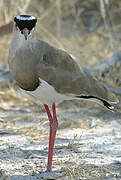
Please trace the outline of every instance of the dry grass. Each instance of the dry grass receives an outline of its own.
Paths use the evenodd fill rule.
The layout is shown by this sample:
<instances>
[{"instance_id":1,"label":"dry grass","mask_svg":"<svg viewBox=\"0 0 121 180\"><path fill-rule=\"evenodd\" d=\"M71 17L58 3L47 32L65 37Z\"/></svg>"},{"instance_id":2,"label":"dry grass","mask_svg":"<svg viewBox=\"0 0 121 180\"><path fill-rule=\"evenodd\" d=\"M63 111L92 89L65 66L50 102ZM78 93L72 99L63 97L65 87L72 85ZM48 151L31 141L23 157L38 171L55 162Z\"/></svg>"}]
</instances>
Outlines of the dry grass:
<instances>
[{"instance_id":1,"label":"dry grass","mask_svg":"<svg viewBox=\"0 0 121 180\"><path fill-rule=\"evenodd\" d=\"M96 167L95 165L93 166L94 165L90 166L89 164L89 166L86 164L79 164L77 168L67 168L65 175L71 179L72 180L76 179L77 180L81 180L79 179L85 180L90 179L88 180L92 180L96 179L101 180L107 178L115 178L119 175L111 172L113 171L108 167L107 168L103 166L104 167L98 167L98 166Z\"/></svg>"},{"instance_id":2,"label":"dry grass","mask_svg":"<svg viewBox=\"0 0 121 180\"><path fill-rule=\"evenodd\" d=\"M48 140L48 132L44 130L42 130L42 127L44 122L36 124L36 126L31 126L22 128L18 128L19 132L20 135L25 136L32 141L40 141L41 138L41 142L47 140Z\"/></svg>"}]
</instances>

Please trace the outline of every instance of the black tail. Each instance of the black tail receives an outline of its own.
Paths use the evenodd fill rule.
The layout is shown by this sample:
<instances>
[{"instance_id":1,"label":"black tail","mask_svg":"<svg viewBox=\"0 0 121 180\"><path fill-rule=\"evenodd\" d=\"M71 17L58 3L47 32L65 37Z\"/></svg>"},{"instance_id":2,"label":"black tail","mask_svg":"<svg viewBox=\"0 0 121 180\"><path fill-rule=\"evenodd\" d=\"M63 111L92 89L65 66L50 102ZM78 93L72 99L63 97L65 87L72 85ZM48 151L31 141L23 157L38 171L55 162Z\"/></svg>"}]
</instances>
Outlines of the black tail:
<instances>
[{"instance_id":1,"label":"black tail","mask_svg":"<svg viewBox=\"0 0 121 180\"><path fill-rule=\"evenodd\" d=\"M110 103L105 100L104 99L93 96L80 95L75 97L80 98L82 98L83 99L92 101L104 106L110 110L113 111L114 107L114 106L110 104Z\"/></svg>"}]
</instances>

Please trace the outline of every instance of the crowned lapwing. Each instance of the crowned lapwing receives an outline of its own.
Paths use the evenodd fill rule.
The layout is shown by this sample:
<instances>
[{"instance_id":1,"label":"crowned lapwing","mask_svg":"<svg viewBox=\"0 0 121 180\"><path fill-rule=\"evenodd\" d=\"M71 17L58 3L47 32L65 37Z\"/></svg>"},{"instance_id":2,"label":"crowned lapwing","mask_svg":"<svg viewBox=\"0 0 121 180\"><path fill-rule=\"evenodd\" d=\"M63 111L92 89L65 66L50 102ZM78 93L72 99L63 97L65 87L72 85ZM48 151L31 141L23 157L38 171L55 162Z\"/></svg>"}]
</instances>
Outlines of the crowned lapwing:
<instances>
[{"instance_id":1,"label":"crowned lapwing","mask_svg":"<svg viewBox=\"0 0 121 180\"><path fill-rule=\"evenodd\" d=\"M53 151L56 133L58 127L58 123L56 113L56 105L60 103L65 100L88 100L93 101L102 105L111 110L113 110L114 107L112 102L117 102L117 99L113 93L109 91L93 78L93 77L82 70L68 53L62 50L56 48L43 41L36 39L36 28L37 18L33 16L27 15L19 15L14 18L14 33L9 52L9 65L10 71L18 86L20 92L37 103L43 104L47 113L50 123L49 149L48 156L47 171L51 171L52 165L52 161ZM50 111L49 106L52 106L52 114Z\"/></svg>"}]
</instances>

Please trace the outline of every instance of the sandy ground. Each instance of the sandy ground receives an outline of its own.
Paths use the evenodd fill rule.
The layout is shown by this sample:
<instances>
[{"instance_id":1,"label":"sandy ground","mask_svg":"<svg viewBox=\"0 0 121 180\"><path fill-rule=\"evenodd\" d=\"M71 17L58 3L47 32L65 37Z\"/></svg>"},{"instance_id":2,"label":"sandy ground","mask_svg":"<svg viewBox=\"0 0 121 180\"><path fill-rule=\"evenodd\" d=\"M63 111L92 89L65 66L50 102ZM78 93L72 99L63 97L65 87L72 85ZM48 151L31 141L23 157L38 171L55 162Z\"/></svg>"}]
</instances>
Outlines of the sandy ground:
<instances>
[{"instance_id":1,"label":"sandy ground","mask_svg":"<svg viewBox=\"0 0 121 180\"><path fill-rule=\"evenodd\" d=\"M47 160L48 146L48 138L49 126L47 117L43 108L26 100L22 100L16 96L14 90L6 90L0 93L1 98L0 103L0 180L36 180L44 178L45 179L60 179L64 180L77 179L97 179L106 180L121 179L121 125L120 114L116 114L93 104L85 104L85 103L78 104L70 102L61 104L57 109L59 124L55 146L53 162L53 173L45 173ZM80 106L84 104L84 108Z\"/></svg>"},{"instance_id":2,"label":"sandy ground","mask_svg":"<svg viewBox=\"0 0 121 180\"><path fill-rule=\"evenodd\" d=\"M43 107L32 103L20 97L17 97L15 93L11 88L7 90L4 86L5 77L8 78L9 74L2 72L0 68L0 180L32 180L47 179L70 180L121 180L121 115L110 112L97 105L90 103L77 103L68 102L64 103L57 108L57 111L59 123L59 127L56 138L53 162L53 173L44 173L46 169L48 149L48 145L49 123ZM110 33L106 32L103 26L91 33L88 28L94 27L96 22L95 17L91 24L87 23L87 29L80 26L77 28L70 18L67 24L68 19L63 22L62 33L64 35L57 40L51 31L57 27L49 20L53 20L51 13L46 14L45 18L40 18L40 28L38 25L39 34L39 38L47 41L57 47L64 49L69 53L76 57L77 63L82 67L92 67L99 64L100 60L107 59L116 51L121 49L120 42L120 26L118 31L116 31L116 24L113 25L113 30L115 26L115 33L117 32L117 39L109 37ZM7 62L8 56L8 49L12 34L1 37L0 50L1 48L0 58L0 62ZM112 86L112 80L111 75L117 82L116 78L118 74L119 87L121 85L120 78L120 68L112 76L112 69L108 76L109 81ZM5 88L1 90L1 85Z\"/></svg>"}]
</instances>

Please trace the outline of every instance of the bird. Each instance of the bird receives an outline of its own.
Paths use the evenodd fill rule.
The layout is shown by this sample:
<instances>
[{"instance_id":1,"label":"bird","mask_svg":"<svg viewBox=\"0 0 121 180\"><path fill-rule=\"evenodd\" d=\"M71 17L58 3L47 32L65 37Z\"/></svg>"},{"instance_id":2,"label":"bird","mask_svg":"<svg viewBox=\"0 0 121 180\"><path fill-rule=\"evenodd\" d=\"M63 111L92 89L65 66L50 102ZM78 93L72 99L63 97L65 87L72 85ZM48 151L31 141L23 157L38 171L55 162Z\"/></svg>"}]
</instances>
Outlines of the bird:
<instances>
[{"instance_id":1,"label":"bird","mask_svg":"<svg viewBox=\"0 0 121 180\"><path fill-rule=\"evenodd\" d=\"M114 110L115 103L117 103L118 99L115 94L108 90L102 85L94 78L90 74L85 72L76 62L71 55L70 55L65 51L57 48L51 45L44 41L36 39L36 29L37 17L30 15L25 14L25 15L22 14L14 17L13 33L13 37L10 44L8 60L10 72L11 73L20 93L38 104L43 104L47 114L49 121L50 130L49 131L49 139L48 156L47 167L46 171L48 172L52 171L52 162L55 140L56 134L58 127L58 121L56 111L56 106L60 103L64 101L71 100L75 99L80 101L83 100L93 101L103 106L112 111Z\"/></svg>"}]
</instances>

